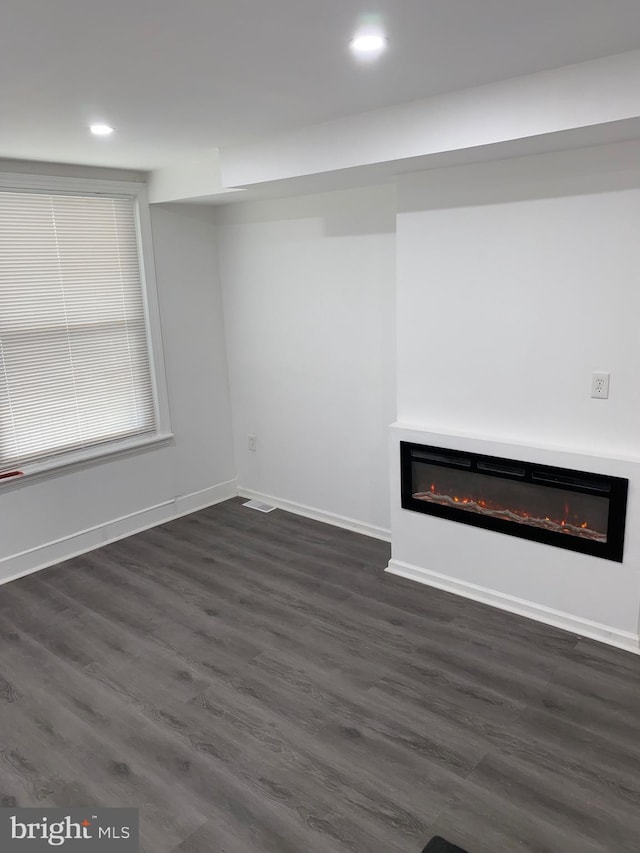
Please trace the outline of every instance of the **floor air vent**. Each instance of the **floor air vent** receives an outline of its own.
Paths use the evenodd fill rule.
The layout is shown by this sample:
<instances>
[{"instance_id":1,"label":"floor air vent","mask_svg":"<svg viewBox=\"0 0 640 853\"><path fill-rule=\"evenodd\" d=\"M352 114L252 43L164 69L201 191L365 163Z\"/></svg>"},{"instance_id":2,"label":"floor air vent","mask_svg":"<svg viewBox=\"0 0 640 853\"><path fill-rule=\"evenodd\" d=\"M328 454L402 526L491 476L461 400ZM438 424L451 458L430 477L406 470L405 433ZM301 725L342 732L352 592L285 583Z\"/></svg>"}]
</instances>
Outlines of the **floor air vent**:
<instances>
[{"instance_id":1,"label":"floor air vent","mask_svg":"<svg viewBox=\"0 0 640 853\"><path fill-rule=\"evenodd\" d=\"M250 500L242 505L260 512L268 513L276 509L276 507L262 502L257 500Z\"/></svg>"}]
</instances>

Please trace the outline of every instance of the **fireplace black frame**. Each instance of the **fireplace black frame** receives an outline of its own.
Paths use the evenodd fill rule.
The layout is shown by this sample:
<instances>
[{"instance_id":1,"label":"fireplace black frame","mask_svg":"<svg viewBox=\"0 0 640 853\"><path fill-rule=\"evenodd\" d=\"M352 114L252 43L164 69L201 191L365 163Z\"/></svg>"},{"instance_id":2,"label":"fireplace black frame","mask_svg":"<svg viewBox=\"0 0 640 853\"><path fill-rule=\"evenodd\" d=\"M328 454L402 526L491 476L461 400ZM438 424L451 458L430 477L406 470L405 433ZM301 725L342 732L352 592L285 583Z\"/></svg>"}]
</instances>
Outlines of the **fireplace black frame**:
<instances>
[{"instance_id":1,"label":"fireplace black frame","mask_svg":"<svg viewBox=\"0 0 640 853\"><path fill-rule=\"evenodd\" d=\"M623 561L628 479L492 456L401 441L400 446L401 480L401 504L403 508L438 517L619 562ZM425 501L413 497L412 476L412 460L421 461L419 456L430 465L456 469L565 490L609 498L608 513L607 542L602 542L493 517L477 514L464 509Z\"/></svg>"}]
</instances>

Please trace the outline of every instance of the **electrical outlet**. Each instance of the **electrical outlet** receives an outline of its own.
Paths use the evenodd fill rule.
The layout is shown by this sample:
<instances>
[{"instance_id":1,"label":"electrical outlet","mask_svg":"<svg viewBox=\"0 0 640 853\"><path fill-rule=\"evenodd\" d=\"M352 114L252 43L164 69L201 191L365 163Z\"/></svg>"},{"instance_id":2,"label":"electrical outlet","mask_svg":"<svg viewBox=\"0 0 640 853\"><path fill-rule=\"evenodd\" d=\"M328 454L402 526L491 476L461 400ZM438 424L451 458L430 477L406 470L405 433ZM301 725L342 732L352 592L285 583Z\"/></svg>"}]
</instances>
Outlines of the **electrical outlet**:
<instances>
[{"instance_id":1,"label":"electrical outlet","mask_svg":"<svg viewBox=\"0 0 640 853\"><path fill-rule=\"evenodd\" d=\"M248 449L255 452L257 449L257 438L255 435L249 434L248 437Z\"/></svg>"},{"instance_id":2,"label":"electrical outlet","mask_svg":"<svg viewBox=\"0 0 640 853\"><path fill-rule=\"evenodd\" d=\"M591 398L606 399L609 397L609 380L610 374L602 372L602 373L592 373L591 392Z\"/></svg>"}]
</instances>

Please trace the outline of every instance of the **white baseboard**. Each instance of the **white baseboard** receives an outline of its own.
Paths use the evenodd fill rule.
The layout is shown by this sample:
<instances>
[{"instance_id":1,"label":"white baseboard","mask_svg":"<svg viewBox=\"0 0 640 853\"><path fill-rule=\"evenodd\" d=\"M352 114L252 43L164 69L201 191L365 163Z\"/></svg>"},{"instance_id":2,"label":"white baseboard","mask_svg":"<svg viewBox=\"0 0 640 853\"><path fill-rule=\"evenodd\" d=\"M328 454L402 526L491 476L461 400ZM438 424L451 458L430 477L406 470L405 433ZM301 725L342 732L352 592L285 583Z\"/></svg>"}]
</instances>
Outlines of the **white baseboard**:
<instances>
[{"instance_id":1,"label":"white baseboard","mask_svg":"<svg viewBox=\"0 0 640 853\"><path fill-rule=\"evenodd\" d=\"M107 522L0 560L0 585L88 552L95 549L190 513L197 511L237 496L237 481L234 479L191 494L180 496L145 509Z\"/></svg>"},{"instance_id":2,"label":"white baseboard","mask_svg":"<svg viewBox=\"0 0 640 853\"><path fill-rule=\"evenodd\" d=\"M332 513L292 501L285 500L269 495L239 486L237 492L239 496L249 499L254 499L269 504L283 510L315 520L375 538L387 542L391 542L391 534L390 530L363 522L344 516Z\"/></svg>"},{"instance_id":3,"label":"white baseboard","mask_svg":"<svg viewBox=\"0 0 640 853\"><path fill-rule=\"evenodd\" d=\"M72 558L121 539L237 496L262 501L289 512L388 542L392 539L389 530L326 511L238 486L236 480L231 480L191 494L183 495L148 508L0 560L0 585ZM391 559L388 565L387 572L440 589L586 637L635 653L640 655L640 635L627 632L578 617L407 563Z\"/></svg>"},{"instance_id":4,"label":"white baseboard","mask_svg":"<svg viewBox=\"0 0 640 853\"><path fill-rule=\"evenodd\" d=\"M237 480L233 479L216 485L200 491L177 497L175 500L176 509L174 517L178 517L192 513L201 510L237 496Z\"/></svg>"},{"instance_id":5,"label":"white baseboard","mask_svg":"<svg viewBox=\"0 0 640 853\"><path fill-rule=\"evenodd\" d=\"M388 563L387 572L440 589L522 616L635 653L640 655L640 635L627 632L578 617L464 581L393 559Z\"/></svg>"},{"instance_id":6,"label":"white baseboard","mask_svg":"<svg viewBox=\"0 0 640 853\"><path fill-rule=\"evenodd\" d=\"M179 496L140 511L124 516L28 550L0 559L0 585L73 558L108 544L237 496L258 499L290 512L386 541L390 541L390 531L348 518L238 487L234 479L197 492Z\"/></svg>"}]
</instances>

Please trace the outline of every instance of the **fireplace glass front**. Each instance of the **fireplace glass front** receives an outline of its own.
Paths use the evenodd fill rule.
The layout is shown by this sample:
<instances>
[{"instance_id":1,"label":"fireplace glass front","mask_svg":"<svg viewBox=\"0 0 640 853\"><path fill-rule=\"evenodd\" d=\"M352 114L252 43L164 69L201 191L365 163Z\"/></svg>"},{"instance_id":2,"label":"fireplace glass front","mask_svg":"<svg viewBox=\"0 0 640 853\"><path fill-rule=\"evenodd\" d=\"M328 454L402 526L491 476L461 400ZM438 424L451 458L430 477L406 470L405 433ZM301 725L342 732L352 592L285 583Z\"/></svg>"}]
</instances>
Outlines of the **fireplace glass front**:
<instances>
[{"instance_id":1,"label":"fireplace glass front","mask_svg":"<svg viewBox=\"0 0 640 853\"><path fill-rule=\"evenodd\" d=\"M624 479L434 447L401 442L402 506L420 512L622 562L628 480Z\"/></svg>"}]
</instances>

